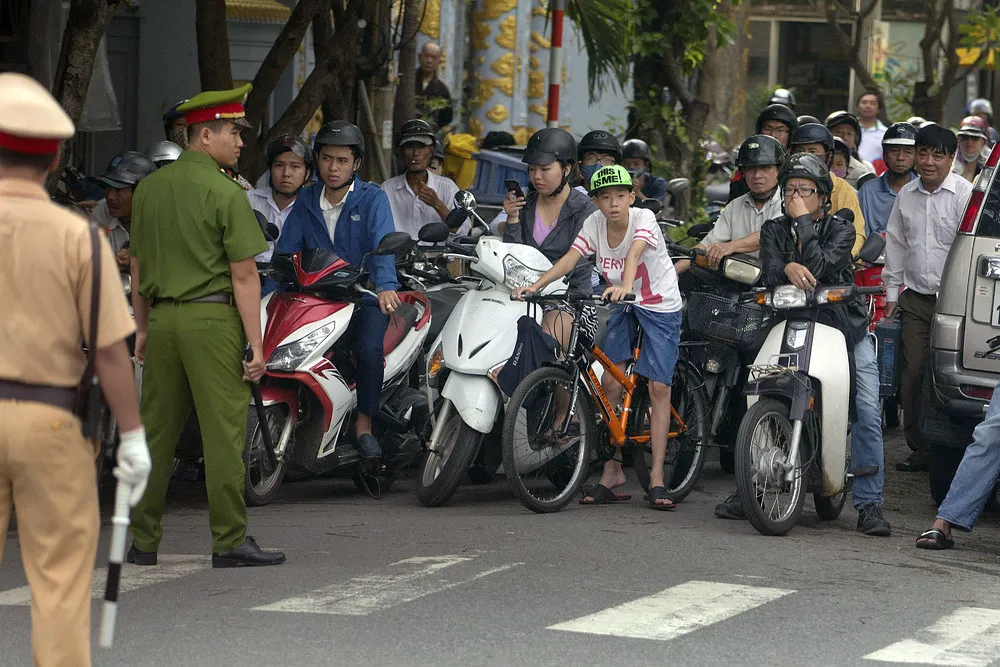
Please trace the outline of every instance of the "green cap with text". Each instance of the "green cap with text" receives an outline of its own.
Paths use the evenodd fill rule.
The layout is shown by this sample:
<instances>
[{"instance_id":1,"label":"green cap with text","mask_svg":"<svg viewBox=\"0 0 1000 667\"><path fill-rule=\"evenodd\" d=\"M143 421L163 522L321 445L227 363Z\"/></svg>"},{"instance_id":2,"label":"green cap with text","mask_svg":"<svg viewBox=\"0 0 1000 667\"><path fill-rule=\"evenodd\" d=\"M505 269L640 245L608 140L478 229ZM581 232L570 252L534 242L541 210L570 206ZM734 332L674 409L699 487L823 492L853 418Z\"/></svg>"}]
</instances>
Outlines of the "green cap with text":
<instances>
[{"instance_id":1,"label":"green cap with text","mask_svg":"<svg viewBox=\"0 0 1000 667\"><path fill-rule=\"evenodd\" d=\"M629 173L623 166L617 165L612 165L603 167L593 174L590 183L589 194L591 197L595 196L600 189L607 187L625 187L631 190L633 186L631 177Z\"/></svg>"}]
</instances>

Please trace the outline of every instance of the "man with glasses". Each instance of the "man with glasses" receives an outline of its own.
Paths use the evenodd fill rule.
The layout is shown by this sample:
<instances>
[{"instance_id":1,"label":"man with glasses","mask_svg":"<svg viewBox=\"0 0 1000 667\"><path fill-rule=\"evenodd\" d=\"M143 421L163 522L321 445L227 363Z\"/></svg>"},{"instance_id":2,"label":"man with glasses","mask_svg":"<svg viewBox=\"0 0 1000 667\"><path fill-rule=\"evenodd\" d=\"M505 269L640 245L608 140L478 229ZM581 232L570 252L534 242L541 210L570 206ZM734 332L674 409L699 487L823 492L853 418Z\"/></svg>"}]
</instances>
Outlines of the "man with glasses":
<instances>
[{"instance_id":1,"label":"man with glasses","mask_svg":"<svg viewBox=\"0 0 1000 667\"><path fill-rule=\"evenodd\" d=\"M918 130L915 141L917 178L901 188L889 216L886 231L886 256L883 274L887 297L886 317L891 317L897 308L902 312L902 342L903 364L901 384L901 400L905 416L904 431L912 453L906 460L897 464L899 470L907 472L928 470L928 445L919 432L924 368L929 348L931 327L944 265L972 191L972 184L950 170L958 145L954 132L935 124L929 124Z\"/></svg>"},{"instance_id":2,"label":"man with glasses","mask_svg":"<svg viewBox=\"0 0 1000 667\"><path fill-rule=\"evenodd\" d=\"M787 149L792 135L799 126L793 111L787 106L783 104L771 104L762 111L756 120L755 135L767 135L777 140L783 148ZM733 175L730 184L729 203L751 191L745 181L743 171L738 169Z\"/></svg>"}]
</instances>

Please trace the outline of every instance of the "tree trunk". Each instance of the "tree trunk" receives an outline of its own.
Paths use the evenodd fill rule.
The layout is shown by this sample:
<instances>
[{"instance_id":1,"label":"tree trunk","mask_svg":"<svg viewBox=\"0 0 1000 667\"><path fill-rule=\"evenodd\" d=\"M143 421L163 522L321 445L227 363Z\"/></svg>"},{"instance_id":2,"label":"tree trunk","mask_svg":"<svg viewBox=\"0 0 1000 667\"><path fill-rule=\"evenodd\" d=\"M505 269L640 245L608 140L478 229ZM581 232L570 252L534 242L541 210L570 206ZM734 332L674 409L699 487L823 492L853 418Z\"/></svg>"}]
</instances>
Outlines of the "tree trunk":
<instances>
[{"instance_id":1,"label":"tree trunk","mask_svg":"<svg viewBox=\"0 0 1000 667\"><path fill-rule=\"evenodd\" d=\"M84 105L93 73L98 47L115 13L117 6L101 0L79 0L71 4L60 52L60 56L53 82L53 96L76 124L82 116ZM55 186L70 157L70 151L64 150L58 167L51 175L49 181L50 188Z\"/></svg>"},{"instance_id":2,"label":"tree trunk","mask_svg":"<svg viewBox=\"0 0 1000 667\"><path fill-rule=\"evenodd\" d=\"M710 107L707 123L710 132L725 129L723 144L728 145L740 140L744 135L746 104L747 61L748 57L747 36L749 21L750 1L739 2L734 8L732 0L723 0L718 7L718 12L728 17L736 27L732 43L718 45L714 35L709 41L699 79L698 97L704 100Z\"/></svg>"},{"instance_id":3,"label":"tree trunk","mask_svg":"<svg viewBox=\"0 0 1000 667\"><path fill-rule=\"evenodd\" d=\"M324 0L322 9L313 24L313 41L314 57L317 64L325 59L328 52L330 40L333 38L334 30L332 19L332 0ZM325 123L338 118L338 112L342 107L337 99L329 95L321 105L322 115Z\"/></svg>"},{"instance_id":4,"label":"tree trunk","mask_svg":"<svg viewBox=\"0 0 1000 667\"><path fill-rule=\"evenodd\" d=\"M399 82L396 93L393 117L394 128L397 133L403 123L417 117L416 104L416 34L419 27L420 15L420 0L405 0L402 33L402 40L399 55Z\"/></svg>"},{"instance_id":5,"label":"tree trunk","mask_svg":"<svg viewBox=\"0 0 1000 667\"><path fill-rule=\"evenodd\" d=\"M225 90L233 88L225 0L196 0L196 29L199 73L202 90Z\"/></svg>"}]
</instances>

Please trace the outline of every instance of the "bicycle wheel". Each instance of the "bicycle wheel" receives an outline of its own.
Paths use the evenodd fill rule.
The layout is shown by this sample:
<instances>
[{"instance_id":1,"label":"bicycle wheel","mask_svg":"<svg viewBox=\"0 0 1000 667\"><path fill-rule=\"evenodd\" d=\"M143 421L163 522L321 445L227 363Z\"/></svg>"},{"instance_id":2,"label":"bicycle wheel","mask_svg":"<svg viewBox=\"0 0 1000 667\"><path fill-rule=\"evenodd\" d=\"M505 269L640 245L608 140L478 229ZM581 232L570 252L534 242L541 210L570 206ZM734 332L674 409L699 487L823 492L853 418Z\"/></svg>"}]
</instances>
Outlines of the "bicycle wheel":
<instances>
[{"instance_id":1,"label":"bicycle wheel","mask_svg":"<svg viewBox=\"0 0 1000 667\"><path fill-rule=\"evenodd\" d=\"M588 474L590 459L590 443L595 425L592 399L581 386L574 405L568 406L575 378L566 368L544 367L533 372L523 380L508 402L503 428L502 449L504 471L520 501L530 510L541 513L558 511L571 501ZM567 404L569 428L565 436L558 435L564 422L554 423L560 400Z\"/></svg>"},{"instance_id":2,"label":"bicycle wheel","mask_svg":"<svg viewBox=\"0 0 1000 667\"><path fill-rule=\"evenodd\" d=\"M675 373L675 380L671 394L671 403L687 429L680 433L680 423L672 416L668 430L679 435L668 440L664 468L664 481L668 496L673 501L680 502L693 490L707 457L708 447L704 444L705 418L707 407L703 392L696 388L699 384L685 367L678 366ZM633 437L650 433L649 400L647 385L644 381L637 389L632 402L627 435ZM652 445L648 441L633 448L633 463L638 480L644 491L649 491L652 462Z\"/></svg>"},{"instance_id":3,"label":"bicycle wheel","mask_svg":"<svg viewBox=\"0 0 1000 667\"><path fill-rule=\"evenodd\" d=\"M792 432L788 404L768 398L758 401L748 410L741 423L737 438L735 459L737 490L750 522L761 534L775 536L784 535L794 527L803 509L805 498L805 472L801 466L801 460L789 461ZM787 464L796 471L792 481L787 481L783 473Z\"/></svg>"}]
</instances>

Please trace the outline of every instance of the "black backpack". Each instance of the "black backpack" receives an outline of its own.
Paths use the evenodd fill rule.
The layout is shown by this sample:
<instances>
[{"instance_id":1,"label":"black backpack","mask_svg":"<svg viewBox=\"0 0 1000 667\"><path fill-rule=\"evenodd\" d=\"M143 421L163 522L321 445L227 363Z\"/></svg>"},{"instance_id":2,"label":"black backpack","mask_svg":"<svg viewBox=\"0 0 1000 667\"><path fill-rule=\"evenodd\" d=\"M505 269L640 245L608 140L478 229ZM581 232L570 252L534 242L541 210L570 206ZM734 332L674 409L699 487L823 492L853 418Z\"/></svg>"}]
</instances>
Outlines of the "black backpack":
<instances>
[{"instance_id":1,"label":"black backpack","mask_svg":"<svg viewBox=\"0 0 1000 667\"><path fill-rule=\"evenodd\" d=\"M558 343L552 336L544 332L538 322L530 315L523 315L517 322L518 337L512 355L497 376L497 382L502 392L508 397L512 395L522 381L532 372L540 368L547 362L553 362L557 359L556 354Z\"/></svg>"}]
</instances>

